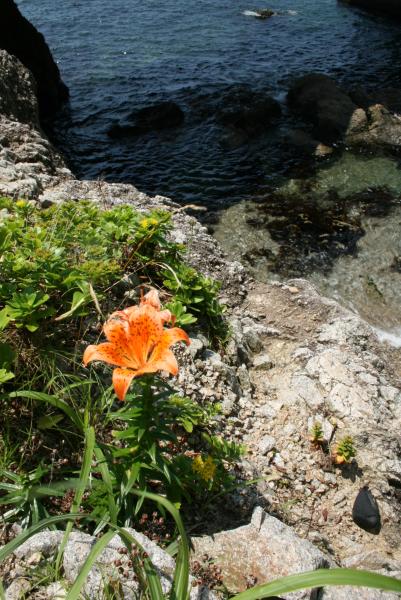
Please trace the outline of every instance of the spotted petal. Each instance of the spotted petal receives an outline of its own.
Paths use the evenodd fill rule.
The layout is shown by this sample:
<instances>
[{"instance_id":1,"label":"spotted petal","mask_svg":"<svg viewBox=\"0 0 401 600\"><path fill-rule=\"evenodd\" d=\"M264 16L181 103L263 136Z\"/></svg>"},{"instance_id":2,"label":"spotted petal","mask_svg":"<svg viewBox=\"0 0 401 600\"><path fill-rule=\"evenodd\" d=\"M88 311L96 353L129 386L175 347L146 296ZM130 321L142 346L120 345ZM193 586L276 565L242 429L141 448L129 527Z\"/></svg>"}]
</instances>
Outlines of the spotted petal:
<instances>
[{"instance_id":1,"label":"spotted petal","mask_svg":"<svg viewBox=\"0 0 401 600\"><path fill-rule=\"evenodd\" d=\"M112 365L121 366L126 366L126 361L124 355L111 343L106 342L98 345L91 345L87 347L84 353L83 358L83 362L85 366L90 362L96 360L105 362Z\"/></svg>"},{"instance_id":2,"label":"spotted petal","mask_svg":"<svg viewBox=\"0 0 401 600\"><path fill-rule=\"evenodd\" d=\"M121 366L137 369L141 365L138 361L137 355L133 350L130 338L130 328L128 320L114 317L109 319L104 325L103 330L106 336L109 341L124 360L123 364Z\"/></svg>"},{"instance_id":3,"label":"spotted petal","mask_svg":"<svg viewBox=\"0 0 401 600\"><path fill-rule=\"evenodd\" d=\"M115 392L119 400L122 401L124 400L128 389L133 379L139 372L129 369L120 368L116 368L113 372L112 380Z\"/></svg>"},{"instance_id":4,"label":"spotted petal","mask_svg":"<svg viewBox=\"0 0 401 600\"><path fill-rule=\"evenodd\" d=\"M155 357L151 359L142 368L138 370L136 376L138 376L147 373L155 373L158 371L165 371L175 376L178 372L178 364L174 354L171 350L165 348L161 351L155 353Z\"/></svg>"},{"instance_id":5,"label":"spotted petal","mask_svg":"<svg viewBox=\"0 0 401 600\"><path fill-rule=\"evenodd\" d=\"M179 341L184 341L188 345L190 344L190 340L188 335L183 329L176 327L169 329L165 329L162 334L160 339L159 344L169 347L175 343Z\"/></svg>"},{"instance_id":6,"label":"spotted petal","mask_svg":"<svg viewBox=\"0 0 401 600\"><path fill-rule=\"evenodd\" d=\"M138 313L130 317L129 326L129 343L130 353L136 360L139 368L147 362L149 355L160 339L163 332L163 323L159 316L159 312L149 305L143 305Z\"/></svg>"}]
</instances>

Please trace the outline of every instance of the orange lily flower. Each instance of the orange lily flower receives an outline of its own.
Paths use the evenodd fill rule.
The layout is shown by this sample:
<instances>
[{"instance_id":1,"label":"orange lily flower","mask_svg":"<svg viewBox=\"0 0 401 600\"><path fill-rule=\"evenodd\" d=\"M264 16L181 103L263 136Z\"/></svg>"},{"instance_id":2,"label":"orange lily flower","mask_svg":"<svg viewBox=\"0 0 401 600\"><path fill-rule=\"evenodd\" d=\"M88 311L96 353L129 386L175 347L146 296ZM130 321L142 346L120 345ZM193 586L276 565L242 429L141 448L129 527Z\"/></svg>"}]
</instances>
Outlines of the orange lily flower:
<instances>
[{"instance_id":1,"label":"orange lily flower","mask_svg":"<svg viewBox=\"0 0 401 600\"><path fill-rule=\"evenodd\" d=\"M115 392L119 400L123 401L133 378L148 373L154 373L161 370L166 371L173 375L178 374L178 363L169 346L179 341L190 343L188 335L181 328L175 327L167 329L163 327L166 322L175 322L174 316L167 310L162 310L157 290L152 290L141 299L139 306L133 306L113 313L103 327L108 342L88 346L84 352L83 361L85 366L90 362L95 360L102 361L115 366L112 379Z\"/></svg>"}]
</instances>

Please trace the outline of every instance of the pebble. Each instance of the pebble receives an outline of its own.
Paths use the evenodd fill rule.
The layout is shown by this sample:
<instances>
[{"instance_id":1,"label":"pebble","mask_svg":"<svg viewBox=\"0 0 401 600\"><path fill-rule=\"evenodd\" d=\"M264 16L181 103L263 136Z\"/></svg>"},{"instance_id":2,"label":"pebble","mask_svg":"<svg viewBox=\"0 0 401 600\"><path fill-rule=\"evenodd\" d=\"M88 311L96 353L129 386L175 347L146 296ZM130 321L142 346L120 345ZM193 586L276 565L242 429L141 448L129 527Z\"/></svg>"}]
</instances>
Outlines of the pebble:
<instances>
[{"instance_id":1,"label":"pebble","mask_svg":"<svg viewBox=\"0 0 401 600\"><path fill-rule=\"evenodd\" d=\"M255 355L253 362L253 367L257 370L266 370L271 369L274 365L274 364L271 358L268 354L261 354L256 356Z\"/></svg>"},{"instance_id":2,"label":"pebble","mask_svg":"<svg viewBox=\"0 0 401 600\"><path fill-rule=\"evenodd\" d=\"M263 436L258 445L259 450L262 455L266 455L269 452L274 448L276 444L276 440L273 436L268 435L264 436Z\"/></svg>"}]
</instances>

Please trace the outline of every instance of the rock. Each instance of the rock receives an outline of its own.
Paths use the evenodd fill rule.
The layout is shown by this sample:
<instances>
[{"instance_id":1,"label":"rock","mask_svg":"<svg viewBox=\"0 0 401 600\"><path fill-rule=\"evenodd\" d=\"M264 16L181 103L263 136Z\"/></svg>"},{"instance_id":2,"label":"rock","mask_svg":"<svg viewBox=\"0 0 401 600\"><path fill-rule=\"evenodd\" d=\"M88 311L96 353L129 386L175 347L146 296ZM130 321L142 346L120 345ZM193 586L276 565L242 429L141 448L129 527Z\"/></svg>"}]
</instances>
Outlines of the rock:
<instances>
[{"instance_id":1,"label":"rock","mask_svg":"<svg viewBox=\"0 0 401 600\"><path fill-rule=\"evenodd\" d=\"M0 114L5 116L12 120L35 125L38 129L39 125L38 103L36 96L36 83L31 73L5 51L0 49ZM3 145L5 141L3 133L1 144Z\"/></svg>"},{"instance_id":2,"label":"rock","mask_svg":"<svg viewBox=\"0 0 401 600\"><path fill-rule=\"evenodd\" d=\"M269 9L255 9L257 10L253 11L255 13L255 17L261 19L266 19L271 17L275 14L273 10Z\"/></svg>"},{"instance_id":3,"label":"rock","mask_svg":"<svg viewBox=\"0 0 401 600\"><path fill-rule=\"evenodd\" d=\"M0 195L14 197L37 198L46 186L54 185L72 176L61 157L55 150L40 129L38 111L38 103L35 95L36 87L33 78L20 61L3 50L0 50Z\"/></svg>"},{"instance_id":4,"label":"rock","mask_svg":"<svg viewBox=\"0 0 401 600\"><path fill-rule=\"evenodd\" d=\"M324 144L320 143L319 143L316 148L314 154L317 157L324 157L332 154L333 152L333 148Z\"/></svg>"},{"instance_id":5,"label":"rock","mask_svg":"<svg viewBox=\"0 0 401 600\"><path fill-rule=\"evenodd\" d=\"M350 586L328 586L322 590L319 600L397 600L400 596L394 593L382 591L381 590Z\"/></svg>"},{"instance_id":6,"label":"rock","mask_svg":"<svg viewBox=\"0 0 401 600\"><path fill-rule=\"evenodd\" d=\"M254 284L247 298L248 312L259 316L256 325L276 328L282 331L281 337L261 336L261 354L268 353L274 364L268 372L258 369L252 364L248 367L253 385L251 399L255 410L249 421L245 443L250 447L249 461L255 478L266 478L267 468L274 479L257 487L260 493L273 506L292 506L278 513L301 535L306 535L303 523L310 522L312 528L327 540L326 546L341 560L346 560L357 552L374 550L385 562L390 557L401 566L399 507L399 487L401 479L401 464L397 432L401 424L401 412L397 410L400 389L398 377L401 351L380 346L371 328L356 315L344 310L336 302L320 297L307 282L296 280L289 284L299 289L295 301L285 285ZM382 527L380 535L373 535L359 528L352 519L352 507L359 490L368 485L380 508ZM356 462L341 469L332 464L329 448L347 435L352 436L356 452ZM275 439L275 448L280 451L281 462L269 461L261 452L266 434ZM316 421L321 422L325 444L315 447L310 442L310 431ZM282 478L289 477L285 487L276 484L275 477ZM245 420L244 412L239 411L238 418ZM275 466L285 470L271 473ZM387 366L382 364L386 355ZM246 320L246 328L252 324Z\"/></svg>"},{"instance_id":7,"label":"rock","mask_svg":"<svg viewBox=\"0 0 401 600\"><path fill-rule=\"evenodd\" d=\"M204 347L204 343L201 339L193 337L195 338L190 338L190 345L189 345L187 350L193 358L196 358L203 350L205 346Z\"/></svg>"},{"instance_id":8,"label":"rock","mask_svg":"<svg viewBox=\"0 0 401 600\"><path fill-rule=\"evenodd\" d=\"M399 0L341 0L344 4L348 4L374 13L375 14L380 14L394 18L401 19L401 8Z\"/></svg>"},{"instance_id":9,"label":"rock","mask_svg":"<svg viewBox=\"0 0 401 600\"><path fill-rule=\"evenodd\" d=\"M176 127L182 124L184 118L184 114L181 108L175 103L171 101L167 101L138 110L131 114L129 118L130 123L126 125L114 124L108 131L108 136L117 139L144 134L150 131L159 130Z\"/></svg>"},{"instance_id":10,"label":"rock","mask_svg":"<svg viewBox=\"0 0 401 600\"><path fill-rule=\"evenodd\" d=\"M306 154L322 157L332 154L334 148L321 143L305 131L298 129L293 129L288 132L285 137L286 143L291 146L294 146L298 150Z\"/></svg>"},{"instance_id":11,"label":"rock","mask_svg":"<svg viewBox=\"0 0 401 600\"><path fill-rule=\"evenodd\" d=\"M265 455L269 453L275 447L276 443L276 442L275 438L269 435L266 435L260 440L259 445L259 450L262 455Z\"/></svg>"},{"instance_id":12,"label":"rock","mask_svg":"<svg viewBox=\"0 0 401 600\"><path fill-rule=\"evenodd\" d=\"M330 144L341 139L347 130L352 116L357 107L351 99L337 84L332 78L321 74L312 73L296 80L290 88L287 97L287 101L291 109L299 113L309 122L315 126L315 134L320 141Z\"/></svg>"},{"instance_id":13,"label":"rock","mask_svg":"<svg viewBox=\"0 0 401 600\"><path fill-rule=\"evenodd\" d=\"M32 74L36 81L39 106L41 117L47 117L54 113L68 98L68 89L61 79L59 70L43 37L28 20L24 18L13 0L2 0L0 30L0 47L19 59Z\"/></svg>"},{"instance_id":14,"label":"rock","mask_svg":"<svg viewBox=\"0 0 401 600\"><path fill-rule=\"evenodd\" d=\"M401 148L401 116L392 113L381 104L377 104L367 108L367 115L366 119L360 118L357 127L352 119L349 128L345 136L345 140L348 145L359 146L370 149L381 148L392 150ZM357 113L363 110L358 109Z\"/></svg>"},{"instance_id":15,"label":"rock","mask_svg":"<svg viewBox=\"0 0 401 600\"><path fill-rule=\"evenodd\" d=\"M371 533L379 534L381 527L381 519L378 505L370 490L365 485L359 492L355 500L352 511L352 516L355 523L363 529Z\"/></svg>"},{"instance_id":16,"label":"rock","mask_svg":"<svg viewBox=\"0 0 401 600\"><path fill-rule=\"evenodd\" d=\"M40 553L45 557L49 557L55 554L64 535L62 531L43 531L31 537L14 551L14 555L21 560L29 560L30 557Z\"/></svg>"},{"instance_id":17,"label":"rock","mask_svg":"<svg viewBox=\"0 0 401 600\"><path fill-rule=\"evenodd\" d=\"M31 582L27 579L22 577L18 577L20 578L15 579L5 591L5 600L23 600L27 597L26 594L30 591L31 587Z\"/></svg>"},{"instance_id":18,"label":"rock","mask_svg":"<svg viewBox=\"0 0 401 600\"><path fill-rule=\"evenodd\" d=\"M309 542L298 537L290 527L264 512L262 508L256 507L250 524L236 529L217 533L210 537L192 538L195 559L207 553L221 569L224 583L231 592L242 591L247 588L247 581L256 579L257 583L261 584L280 577L305 571L334 566L332 559L325 555ZM292 599L311 598L310 590L295 593L291 595Z\"/></svg>"},{"instance_id":19,"label":"rock","mask_svg":"<svg viewBox=\"0 0 401 600\"><path fill-rule=\"evenodd\" d=\"M256 356L255 356L253 360L253 367L258 370L266 370L271 369L274 365L274 364L271 358L268 354L261 354Z\"/></svg>"},{"instance_id":20,"label":"rock","mask_svg":"<svg viewBox=\"0 0 401 600\"><path fill-rule=\"evenodd\" d=\"M95 565L91 570L85 582L83 590L86 598L95 600L102 596L105 583L111 578L118 581L125 599L130 600L137 597L138 583L134 575L134 571L128 564L129 556L119 551L126 548L117 534L110 542L98 558ZM79 532L72 532L69 536L64 552L63 562L64 578L71 584L75 581L89 553L96 542L96 538L87 534ZM132 529L126 528L127 532L137 540L147 554L160 575L163 592L167 594L171 587L171 581L175 566L173 558L144 535ZM64 535L63 531L46 531L33 536L17 549L15 554L20 560L32 557L36 552L48 556L55 555ZM31 588L31 583L26 579L20 577L13 581L7 590L6 595L7 600L19 600L26 591ZM207 587L194 585L191 589L191 599L196 600L200 597L204 600L214 600L214 596ZM59 581L46 588L47 598L65 598L64 588ZM124 577L116 565L116 561L125 568Z\"/></svg>"},{"instance_id":21,"label":"rock","mask_svg":"<svg viewBox=\"0 0 401 600\"><path fill-rule=\"evenodd\" d=\"M221 124L235 131L252 137L257 135L271 126L275 119L279 117L281 113L281 109L279 104L276 100L264 93L257 92L246 86L233 86L228 93L224 93L221 99L222 109L218 110L217 117Z\"/></svg>"},{"instance_id":22,"label":"rock","mask_svg":"<svg viewBox=\"0 0 401 600\"><path fill-rule=\"evenodd\" d=\"M60 582L55 582L46 587L44 591L48 600L62 600L67 597L67 591Z\"/></svg>"}]
</instances>

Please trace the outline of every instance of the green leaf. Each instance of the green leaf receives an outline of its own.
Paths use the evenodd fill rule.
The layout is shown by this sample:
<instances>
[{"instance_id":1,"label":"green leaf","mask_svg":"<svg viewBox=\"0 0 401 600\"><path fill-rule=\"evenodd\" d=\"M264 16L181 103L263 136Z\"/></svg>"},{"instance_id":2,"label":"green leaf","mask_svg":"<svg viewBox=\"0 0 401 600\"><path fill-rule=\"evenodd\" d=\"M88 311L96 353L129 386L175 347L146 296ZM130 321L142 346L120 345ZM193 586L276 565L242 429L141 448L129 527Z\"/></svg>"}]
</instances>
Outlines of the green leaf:
<instances>
[{"instance_id":1,"label":"green leaf","mask_svg":"<svg viewBox=\"0 0 401 600\"><path fill-rule=\"evenodd\" d=\"M70 310L55 318L56 321L60 321L65 319L71 316L82 306L86 304L91 300L91 296L89 291L85 292L81 291L76 291L73 295L72 302Z\"/></svg>"},{"instance_id":2,"label":"green leaf","mask_svg":"<svg viewBox=\"0 0 401 600\"><path fill-rule=\"evenodd\" d=\"M10 367L13 363L15 359L15 353L14 351L9 344L5 343L0 343L0 367L6 368Z\"/></svg>"},{"instance_id":3,"label":"green leaf","mask_svg":"<svg viewBox=\"0 0 401 600\"><path fill-rule=\"evenodd\" d=\"M1 385L14 378L15 377L14 373L11 372L6 370L7 369L0 368L0 385Z\"/></svg>"},{"instance_id":4,"label":"green leaf","mask_svg":"<svg viewBox=\"0 0 401 600\"><path fill-rule=\"evenodd\" d=\"M57 415L45 415L39 418L38 423L38 428L42 430L50 429L56 426L60 421L64 419L64 415L60 414L55 414Z\"/></svg>"},{"instance_id":5,"label":"green leaf","mask_svg":"<svg viewBox=\"0 0 401 600\"><path fill-rule=\"evenodd\" d=\"M79 480L79 485L76 490L74 498L71 507L71 512L77 512L80 508L81 503L84 492L88 485L90 474L91 474L92 460L95 444L95 433L93 427L89 427L86 432L85 439L85 448ZM61 561L68 538L72 529L72 522L68 522L63 539L60 545L56 561L56 571L58 572L60 567Z\"/></svg>"},{"instance_id":6,"label":"green leaf","mask_svg":"<svg viewBox=\"0 0 401 600\"><path fill-rule=\"evenodd\" d=\"M145 499L153 500L155 503L160 504L171 514L177 526L180 537L180 547L176 563L172 588L170 595L171 600L187 600L189 593L189 545L184 525L178 510L174 505L165 498L151 493L138 490L132 490L133 493Z\"/></svg>"},{"instance_id":7,"label":"green leaf","mask_svg":"<svg viewBox=\"0 0 401 600\"><path fill-rule=\"evenodd\" d=\"M94 453L97 461L98 462L97 466L101 474L102 478L107 490L108 496L108 504L110 517L112 524L117 524L118 514L118 510L117 505L114 498L112 477L107 464L106 459L103 452L99 446L95 445L94 449Z\"/></svg>"},{"instance_id":8,"label":"green leaf","mask_svg":"<svg viewBox=\"0 0 401 600\"><path fill-rule=\"evenodd\" d=\"M360 570L336 568L337 569L322 569L284 577L267 584L260 585L239 594L235 596L232 600L257 600L274 596L287 594L294 591L311 588L319 588L327 585L352 586L368 587L401 593L401 581L394 578L365 571Z\"/></svg>"},{"instance_id":9,"label":"green leaf","mask_svg":"<svg viewBox=\"0 0 401 600\"><path fill-rule=\"evenodd\" d=\"M81 570L72 587L66 596L66 600L78 600L81 596L81 592L89 573L97 559L115 535L114 530L109 530L96 542L86 559Z\"/></svg>"},{"instance_id":10,"label":"green leaf","mask_svg":"<svg viewBox=\"0 0 401 600\"><path fill-rule=\"evenodd\" d=\"M11 316L10 318L8 307L7 306L1 310L0 313L0 331L4 330L7 326L12 320Z\"/></svg>"},{"instance_id":11,"label":"green leaf","mask_svg":"<svg viewBox=\"0 0 401 600\"><path fill-rule=\"evenodd\" d=\"M53 516L45 519L25 530L7 544L0 548L0 563L6 559L11 554L21 545L31 537L46 528L48 528L54 524L65 521L69 521L73 522L75 520L89 517L90 515L82 513L78 513L74 514Z\"/></svg>"},{"instance_id":12,"label":"green leaf","mask_svg":"<svg viewBox=\"0 0 401 600\"><path fill-rule=\"evenodd\" d=\"M61 410L65 413L78 429L82 431L83 424L78 414L65 401L58 397L49 395L42 392L38 392L29 390L19 390L21 391L14 392L10 394L10 397L19 397L31 399L40 401L51 405Z\"/></svg>"}]
</instances>

